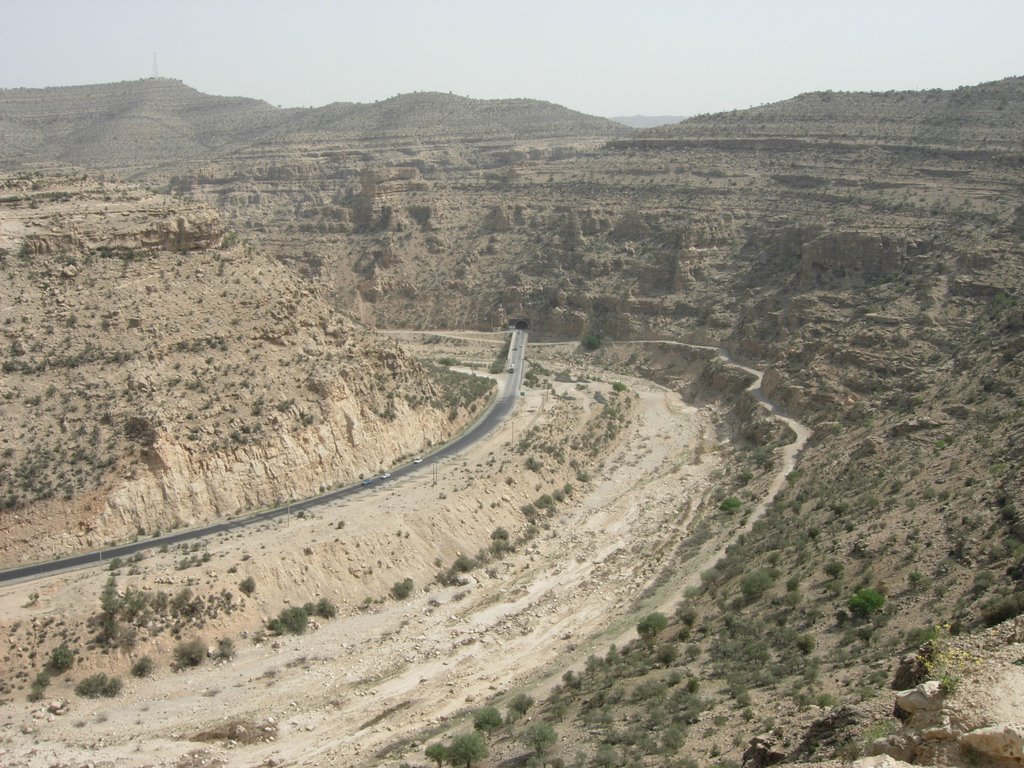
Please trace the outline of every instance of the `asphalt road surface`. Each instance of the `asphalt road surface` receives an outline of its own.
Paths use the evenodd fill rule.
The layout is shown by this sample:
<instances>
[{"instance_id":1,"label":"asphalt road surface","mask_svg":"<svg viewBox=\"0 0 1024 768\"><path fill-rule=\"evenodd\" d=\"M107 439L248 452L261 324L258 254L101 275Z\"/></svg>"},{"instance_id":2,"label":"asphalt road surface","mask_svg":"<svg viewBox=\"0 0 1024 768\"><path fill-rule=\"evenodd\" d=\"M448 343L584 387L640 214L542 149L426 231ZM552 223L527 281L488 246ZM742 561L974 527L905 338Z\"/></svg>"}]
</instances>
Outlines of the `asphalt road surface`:
<instances>
[{"instance_id":1,"label":"asphalt road surface","mask_svg":"<svg viewBox=\"0 0 1024 768\"><path fill-rule=\"evenodd\" d=\"M491 407L470 429L451 442L424 456L421 462L414 462L392 469L388 478L376 476L368 483L364 481L303 500L250 515L180 532L42 563L33 564L0 571L0 583L32 578L130 556L143 550L195 540L281 518L369 490L383 483L388 483L410 474L426 470L430 464L457 455L487 434L503 420L512 410L521 388L527 335L526 330L515 330L512 334L505 375L498 382L498 395Z\"/></svg>"}]
</instances>

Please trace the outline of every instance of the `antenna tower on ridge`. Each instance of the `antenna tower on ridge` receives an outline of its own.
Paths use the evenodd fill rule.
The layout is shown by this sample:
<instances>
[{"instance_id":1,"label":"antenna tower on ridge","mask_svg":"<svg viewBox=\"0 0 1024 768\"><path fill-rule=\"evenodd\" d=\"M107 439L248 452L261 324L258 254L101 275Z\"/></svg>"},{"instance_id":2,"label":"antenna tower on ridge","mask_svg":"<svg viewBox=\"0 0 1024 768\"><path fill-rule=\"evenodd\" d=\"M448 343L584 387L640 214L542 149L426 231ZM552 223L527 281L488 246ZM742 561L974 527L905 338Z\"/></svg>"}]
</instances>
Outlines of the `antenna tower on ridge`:
<instances>
[{"instance_id":1,"label":"antenna tower on ridge","mask_svg":"<svg viewBox=\"0 0 1024 768\"><path fill-rule=\"evenodd\" d=\"M157 60L157 55L154 51L153 58L153 73L152 75L154 79L159 77L158 73Z\"/></svg>"}]
</instances>

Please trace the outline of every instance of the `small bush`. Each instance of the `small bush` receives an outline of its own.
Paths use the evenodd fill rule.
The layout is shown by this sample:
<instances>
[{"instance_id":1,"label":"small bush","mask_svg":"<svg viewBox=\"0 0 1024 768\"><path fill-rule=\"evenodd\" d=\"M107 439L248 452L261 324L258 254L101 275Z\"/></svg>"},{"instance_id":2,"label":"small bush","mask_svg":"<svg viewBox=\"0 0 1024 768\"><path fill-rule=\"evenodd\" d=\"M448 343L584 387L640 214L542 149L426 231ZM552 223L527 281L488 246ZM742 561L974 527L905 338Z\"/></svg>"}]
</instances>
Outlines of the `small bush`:
<instances>
[{"instance_id":1,"label":"small bush","mask_svg":"<svg viewBox=\"0 0 1024 768\"><path fill-rule=\"evenodd\" d=\"M199 666L205 659L207 655L207 648L205 642L198 638L181 642L176 646L174 652L175 666L179 669Z\"/></svg>"},{"instance_id":2,"label":"small bush","mask_svg":"<svg viewBox=\"0 0 1024 768\"><path fill-rule=\"evenodd\" d=\"M391 593L396 600L403 600L409 597L414 588L414 581L410 578L405 578L404 580L396 582L391 589Z\"/></svg>"},{"instance_id":3,"label":"small bush","mask_svg":"<svg viewBox=\"0 0 1024 768\"><path fill-rule=\"evenodd\" d=\"M438 742L427 747L424 754L427 759L435 762L438 768L440 768L448 758L448 748L444 745Z\"/></svg>"},{"instance_id":4,"label":"small bush","mask_svg":"<svg viewBox=\"0 0 1024 768\"><path fill-rule=\"evenodd\" d=\"M337 614L337 608L333 603L325 598L321 598L316 604L313 613L318 616L325 619L333 619Z\"/></svg>"},{"instance_id":5,"label":"small bush","mask_svg":"<svg viewBox=\"0 0 1024 768\"><path fill-rule=\"evenodd\" d=\"M216 654L216 658L226 660L234 659L235 653L235 648L234 641L230 638L225 637L218 640Z\"/></svg>"},{"instance_id":6,"label":"small bush","mask_svg":"<svg viewBox=\"0 0 1024 768\"><path fill-rule=\"evenodd\" d=\"M752 571L744 575L740 581L740 586L744 599L749 603L759 598L771 587L774 582L774 575L771 571L759 568Z\"/></svg>"},{"instance_id":7,"label":"small bush","mask_svg":"<svg viewBox=\"0 0 1024 768\"><path fill-rule=\"evenodd\" d=\"M652 643L658 634L667 627L667 616L658 612L653 612L645 617L638 623L636 628L639 635L648 643Z\"/></svg>"},{"instance_id":8,"label":"small bush","mask_svg":"<svg viewBox=\"0 0 1024 768\"><path fill-rule=\"evenodd\" d=\"M474 762L487 758L489 750L486 742L478 732L465 733L455 737L451 745L447 749L446 761L455 766L463 766L470 768Z\"/></svg>"},{"instance_id":9,"label":"small bush","mask_svg":"<svg viewBox=\"0 0 1024 768\"><path fill-rule=\"evenodd\" d=\"M252 596L256 589L256 582L252 577L248 577L239 582L239 590L247 596Z\"/></svg>"},{"instance_id":10,"label":"small bush","mask_svg":"<svg viewBox=\"0 0 1024 768\"><path fill-rule=\"evenodd\" d=\"M509 532L504 527L499 527L494 530L491 535L492 542L490 546L491 553L495 555L500 555L512 549Z\"/></svg>"},{"instance_id":11,"label":"small bush","mask_svg":"<svg viewBox=\"0 0 1024 768\"><path fill-rule=\"evenodd\" d=\"M272 619L268 622L268 629L277 634L303 634L308 626L308 613L303 607L291 607L282 610L276 618Z\"/></svg>"},{"instance_id":12,"label":"small bush","mask_svg":"<svg viewBox=\"0 0 1024 768\"><path fill-rule=\"evenodd\" d=\"M729 512L738 509L742 506L742 501L733 495L722 500L719 505L720 510Z\"/></svg>"},{"instance_id":13,"label":"small bush","mask_svg":"<svg viewBox=\"0 0 1024 768\"><path fill-rule=\"evenodd\" d=\"M96 698L103 697L112 698L119 694L123 686L121 679L117 677L109 677L102 672L85 678L79 682L75 689L77 694L86 698Z\"/></svg>"},{"instance_id":14,"label":"small bush","mask_svg":"<svg viewBox=\"0 0 1024 768\"><path fill-rule=\"evenodd\" d=\"M533 706L534 702L533 698L528 695L523 693L519 693L508 703L508 721L511 722L517 719L523 715Z\"/></svg>"},{"instance_id":15,"label":"small bush","mask_svg":"<svg viewBox=\"0 0 1024 768\"><path fill-rule=\"evenodd\" d=\"M534 722L521 732L520 738L525 744L533 750L534 754L540 757L556 742L557 736L551 726L543 722Z\"/></svg>"},{"instance_id":16,"label":"small bush","mask_svg":"<svg viewBox=\"0 0 1024 768\"><path fill-rule=\"evenodd\" d=\"M825 565L824 568L825 573L833 580L839 579L842 575L844 571L844 567L843 563L835 560L832 560Z\"/></svg>"},{"instance_id":17,"label":"small bush","mask_svg":"<svg viewBox=\"0 0 1024 768\"><path fill-rule=\"evenodd\" d=\"M1017 592L992 601L985 605L982 614L982 618L986 626L993 626L1024 613L1024 592Z\"/></svg>"},{"instance_id":18,"label":"small bush","mask_svg":"<svg viewBox=\"0 0 1024 768\"><path fill-rule=\"evenodd\" d=\"M473 720L474 728L479 731L483 731L489 733L503 725L503 720L499 711L493 705L479 709L475 714Z\"/></svg>"},{"instance_id":19,"label":"small bush","mask_svg":"<svg viewBox=\"0 0 1024 768\"><path fill-rule=\"evenodd\" d=\"M61 674L71 669L74 663L74 653L65 643L55 648L54 648L47 663L47 669L54 674Z\"/></svg>"},{"instance_id":20,"label":"small bush","mask_svg":"<svg viewBox=\"0 0 1024 768\"><path fill-rule=\"evenodd\" d=\"M46 688L50 682L50 673L44 669L38 673L32 683L28 696L28 700L32 702L38 701L42 699Z\"/></svg>"},{"instance_id":21,"label":"small bush","mask_svg":"<svg viewBox=\"0 0 1024 768\"><path fill-rule=\"evenodd\" d=\"M885 599L884 595L872 588L861 588L854 593L850 598L848 604L849 609L852 614L861 618L865 618L881 610L884 605Z\"/></svg>"},{"instance_id":22,"label":"small bush","mask_svg":"<svg viewBox=\"0 0 1024 768\"><path fill-rule=\"evenodd\" d=\"M798 636L795 643L798 650L804 655L809 655L814 649L816 645L816 639L811 635L807 634L803 634Z\"/></svg>"},{"instance_id":23,"label":"small bush","mask_svg":"<svg viewBox=\"0 0 1024 768\"><path fill-rule=\"evenodd\" d=\"M153 671L155 666L152 658L147 655L142 657L133 664L131 668L131 673L134 677L141 678L149 676Z\"/></svg>"}]
</instances>

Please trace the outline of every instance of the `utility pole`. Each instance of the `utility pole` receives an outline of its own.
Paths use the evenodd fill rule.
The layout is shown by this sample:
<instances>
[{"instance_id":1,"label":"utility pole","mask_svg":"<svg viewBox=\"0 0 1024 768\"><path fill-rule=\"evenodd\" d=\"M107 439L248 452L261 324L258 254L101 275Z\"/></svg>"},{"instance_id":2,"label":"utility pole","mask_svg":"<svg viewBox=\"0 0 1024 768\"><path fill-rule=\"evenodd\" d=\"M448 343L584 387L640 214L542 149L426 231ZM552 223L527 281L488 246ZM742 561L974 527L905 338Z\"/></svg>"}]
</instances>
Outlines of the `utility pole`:
<instances>
[{"instance_id":1,"label":"utility pole","mask_svg":"<svg viewBox=\"0 0 1024 768\"><path fill-rule=\"evenodd\" d=\"M157 54L154 51L153 56L153 75L152 73L153 78L158 78Z\"/></svg>"}]
</instances>

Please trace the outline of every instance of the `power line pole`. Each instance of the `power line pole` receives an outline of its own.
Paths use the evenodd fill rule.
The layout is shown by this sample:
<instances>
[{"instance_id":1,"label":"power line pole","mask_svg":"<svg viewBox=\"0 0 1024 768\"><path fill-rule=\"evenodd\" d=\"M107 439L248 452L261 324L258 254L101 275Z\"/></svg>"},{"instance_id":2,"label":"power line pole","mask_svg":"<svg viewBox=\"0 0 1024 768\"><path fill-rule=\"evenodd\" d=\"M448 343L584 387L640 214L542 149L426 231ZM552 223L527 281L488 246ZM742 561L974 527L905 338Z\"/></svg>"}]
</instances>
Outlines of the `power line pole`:
<instances>
[{"instance_id":1,"label":"power line pole","mask_svg":"<svg viewBox=\"0 0 1024 768\"><path fill-rule=\"evenodd\" d=\"M152 73L153 78L158 78L157 54L154 51L153 56L153 75Z\"/></svg>"}]
</instances>

